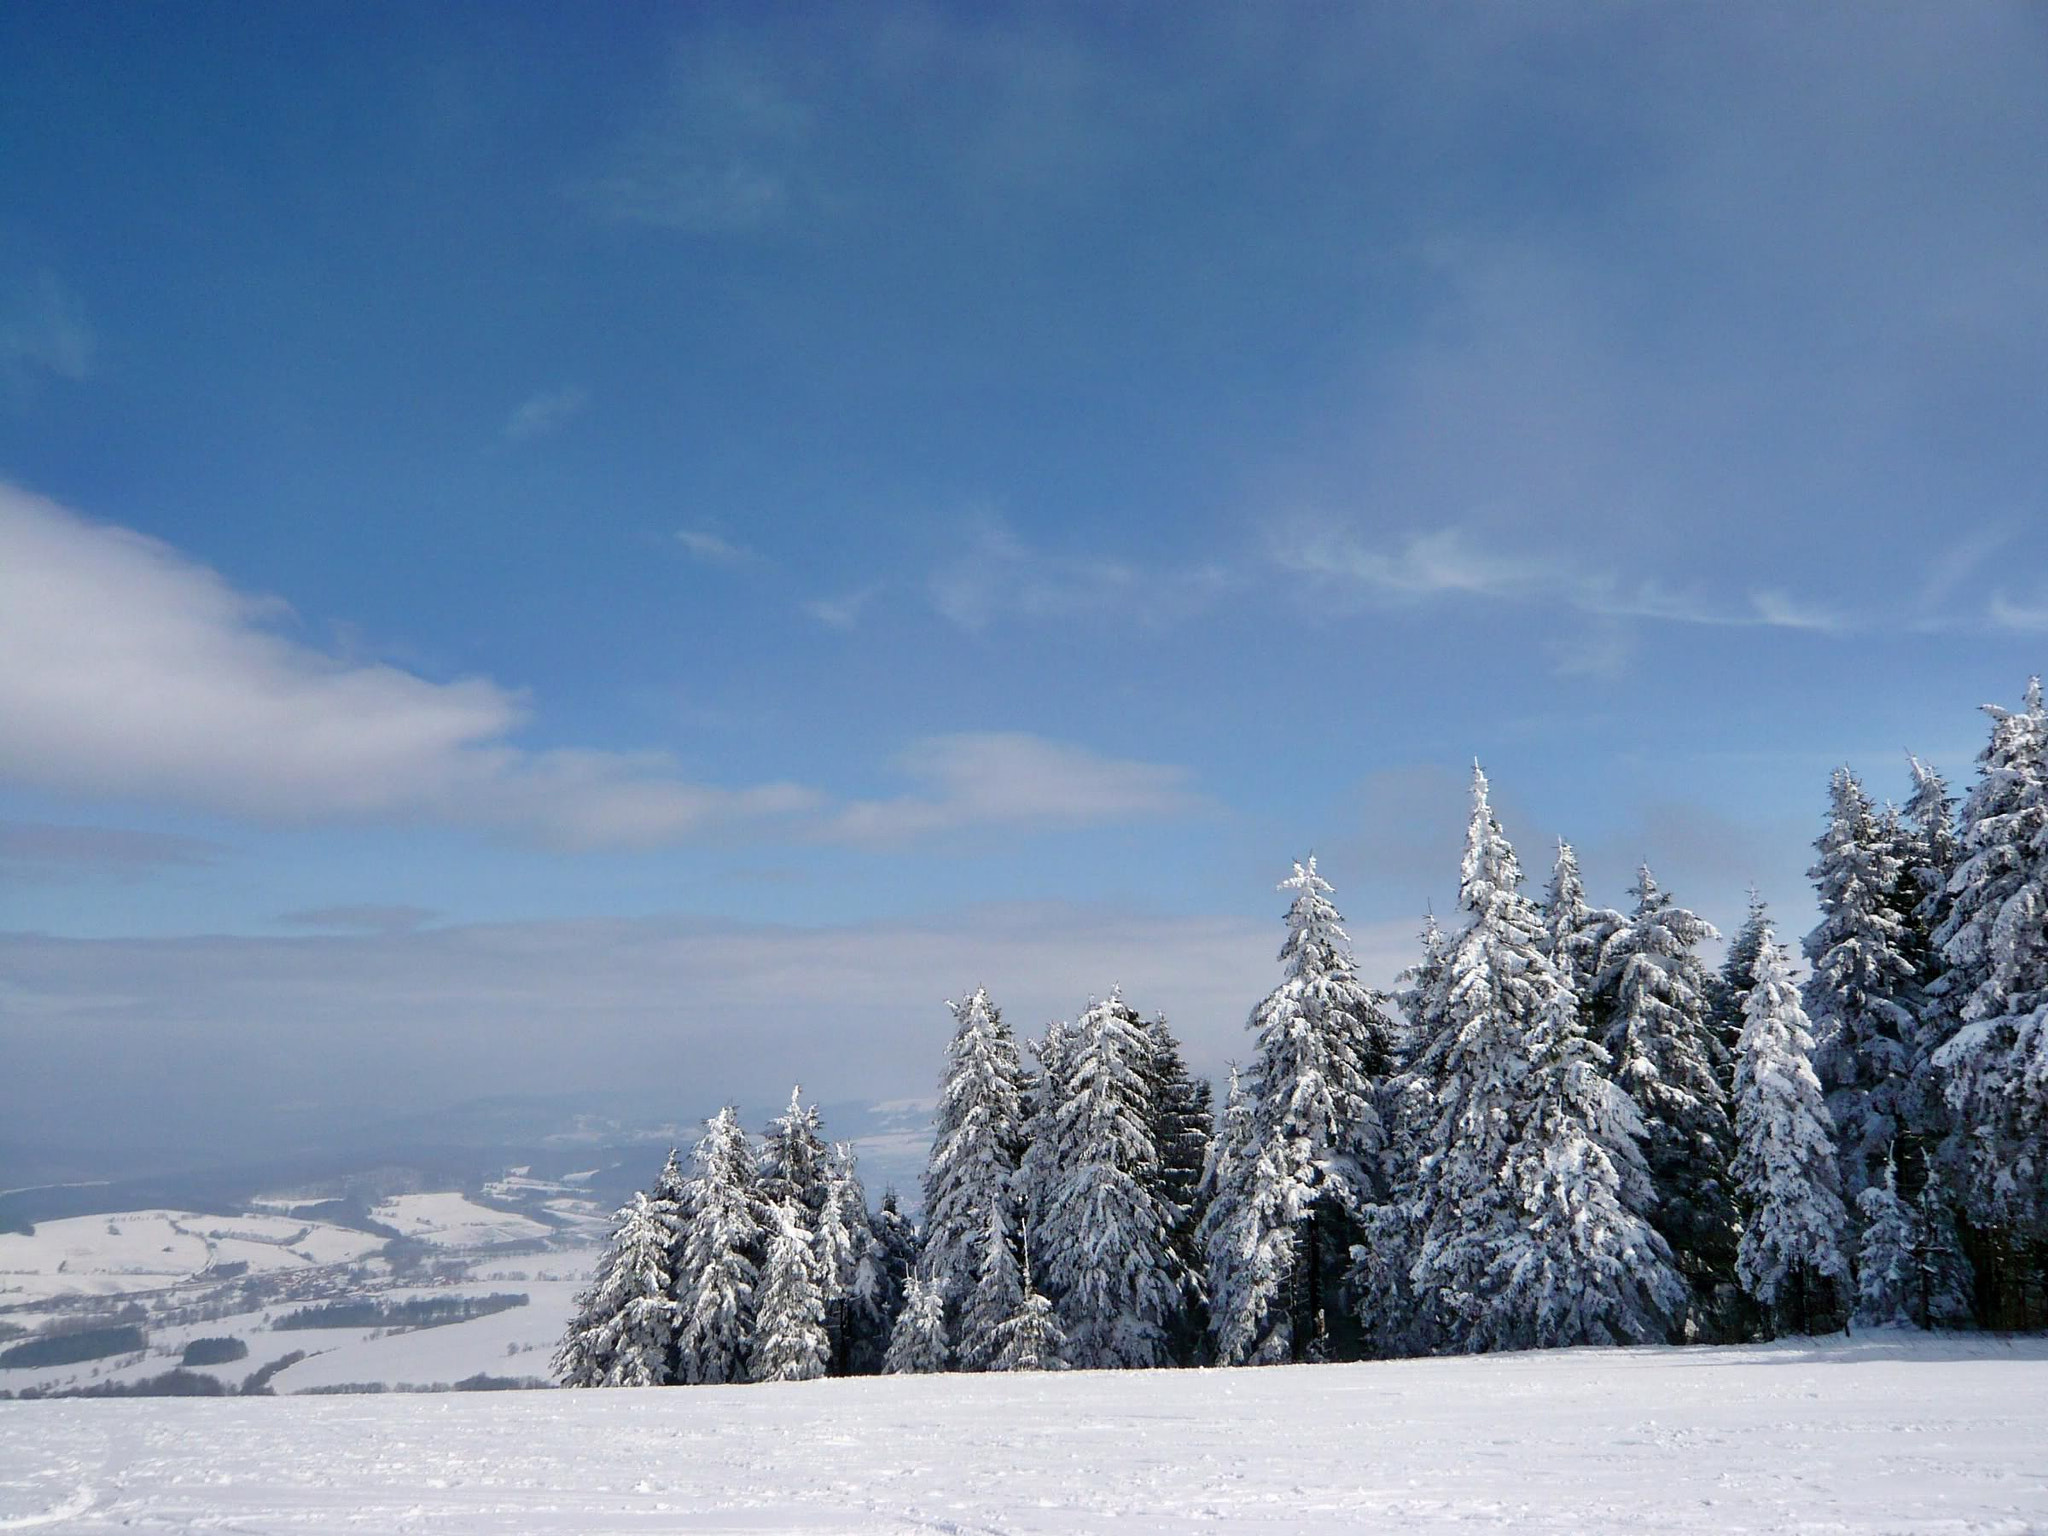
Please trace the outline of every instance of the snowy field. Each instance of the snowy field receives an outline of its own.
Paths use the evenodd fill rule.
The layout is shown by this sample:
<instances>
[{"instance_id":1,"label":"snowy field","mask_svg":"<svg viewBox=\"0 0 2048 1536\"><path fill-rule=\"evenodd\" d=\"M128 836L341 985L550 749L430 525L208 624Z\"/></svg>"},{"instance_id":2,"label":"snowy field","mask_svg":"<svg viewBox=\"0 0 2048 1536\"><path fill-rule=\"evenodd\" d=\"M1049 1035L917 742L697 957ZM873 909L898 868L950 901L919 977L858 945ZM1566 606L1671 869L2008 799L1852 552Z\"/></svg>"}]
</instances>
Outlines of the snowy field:
<instances>
[{"instance_id":1,"label":"snowy field","mask_svg":"<svg viewBox=\"0 0 2048 1536\"><path fill-rule=\"evenodd\" d=\"M1807 1346L1566 1352L1333 1367L1016 1377L885 1378L752 1388L358 1397L0 1403L0 1530L503 1532L1308 1532L1360 1527L1394 1531L2021 1532L2048 1530L2048 1342L1882 1336Z\"/></svg>"}]
</instances>

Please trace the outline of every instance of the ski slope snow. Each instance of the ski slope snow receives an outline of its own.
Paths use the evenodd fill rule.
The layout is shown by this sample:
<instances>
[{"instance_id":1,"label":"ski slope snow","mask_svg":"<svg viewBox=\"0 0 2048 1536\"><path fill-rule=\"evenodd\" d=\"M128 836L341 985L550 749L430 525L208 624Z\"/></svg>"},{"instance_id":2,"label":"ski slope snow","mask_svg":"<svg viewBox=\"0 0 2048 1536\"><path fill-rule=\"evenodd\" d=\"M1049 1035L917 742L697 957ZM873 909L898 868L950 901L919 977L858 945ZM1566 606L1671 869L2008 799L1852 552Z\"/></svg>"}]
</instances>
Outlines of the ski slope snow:
<instances>
[{"instance_id":1,"label":"ski slope snow","mask_svg":"<svg viewBox=\"0 0 2048 1536\"><path fill-rule=\"evenodd\" d=\"M1889 1335L1759 1347L1569 1351L1352 1365L1221 1371L858 1379L760 1387L212 1400L56 1400L0 1404L0 1528L494 1533L565 1532L1043 1533L1404 1531L2016 1533L2048 1529L2048 1341Z\"/></svg>"}]
</instances>

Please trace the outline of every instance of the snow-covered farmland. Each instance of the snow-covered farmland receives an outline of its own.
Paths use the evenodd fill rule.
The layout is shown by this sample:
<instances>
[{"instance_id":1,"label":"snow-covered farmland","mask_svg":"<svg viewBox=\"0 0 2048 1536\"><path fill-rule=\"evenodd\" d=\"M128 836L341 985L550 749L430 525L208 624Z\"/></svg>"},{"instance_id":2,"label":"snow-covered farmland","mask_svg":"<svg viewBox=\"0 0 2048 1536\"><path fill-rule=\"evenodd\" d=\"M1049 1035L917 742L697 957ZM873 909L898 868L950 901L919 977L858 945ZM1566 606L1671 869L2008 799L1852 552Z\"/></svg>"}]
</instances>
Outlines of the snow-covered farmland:
<instances>
[{"instance_id":1,"label":"snow-covered farmland","mask_svg":"<svg viewBox=\"0 0 2048 1536\"><path fill-rule=\"evenodd\" d=\"M553 1229L527 1217L484 1207L455 1192L398 1195L376 1206L371 1213L373 1219L403 1235L436 1246L469 1248L546 1239Z\"/></svg>"},{"instance_id":2,"label":"snow-covered farmland","mask_svg":"<svg viewBox=\"0 0 2048 1536\"><path fill-rule=\"evenodd\" d=\"M230 1264L247 1263L251 1272L265 1273L352 1262L382 1246L383 1238L317 1222L270 1214L219 1216L167 1210L144 1210L72 1218L41 1223L32 1234L0 1233L0 1306L66 1295L118 1295L169 1288Z\"/></svg>"},{"instance_id":3,"label":"snow-covered farmland","mask_svg":"<svg viewBox=\"0 0 2048 1536\"><path fill-rule=\"evenodd\" d=\"M0 1530L41 1523L71 1531L352 1529L423 1532L999 1532L1392 1530L2026 1532L2048 1526L2048 1342L1891 1336L1756 1348L1604 1350L1237 1371L855 1379L769 1387L212 1400L64 1401L0 1404Z\"/></svg>"}]
</instances>

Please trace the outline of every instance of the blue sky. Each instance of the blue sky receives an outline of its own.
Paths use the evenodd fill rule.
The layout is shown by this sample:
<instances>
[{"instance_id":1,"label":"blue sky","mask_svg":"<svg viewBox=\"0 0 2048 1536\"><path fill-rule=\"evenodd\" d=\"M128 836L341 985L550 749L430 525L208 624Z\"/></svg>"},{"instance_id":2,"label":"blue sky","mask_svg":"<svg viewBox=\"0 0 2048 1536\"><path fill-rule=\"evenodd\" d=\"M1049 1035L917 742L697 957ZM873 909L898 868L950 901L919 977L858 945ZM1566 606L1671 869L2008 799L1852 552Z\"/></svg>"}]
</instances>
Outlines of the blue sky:
<instances>
[{"instance_id":1,"label":"blue sky","mask_svg":"<svg viewBox=\"0 0 2048 1536\"><path fill-rule=\"evenodd\" d=\"M0 983L0 1026L48 1097L76 1082L78 1040L247 1061L251 1078L327 1077L337 1108L385 1091L336 1065L397 1052L420 1101L583 1082L592 1052L657 1050L691 1080L678 1102L831 1075L869 1096L926 1091L946 996L985 980L1029 1028L1119 981L1175 1014L1212 1070L1270 977L1286 861L1316 848L1373 968L1390 973L1427 903L1448 903L1469 762L1483 758L1529 865L1567 834L1609 902L1644 858L1678 897L1731 924L1752 878L1797 927L1829 767L1845 758L1897 795L1908 745L1966 783L1982 700L2014 700L2048 644L2048 23L2035 7L614 6L18 6L0 12Z\"/></svg>"}]
</instances>

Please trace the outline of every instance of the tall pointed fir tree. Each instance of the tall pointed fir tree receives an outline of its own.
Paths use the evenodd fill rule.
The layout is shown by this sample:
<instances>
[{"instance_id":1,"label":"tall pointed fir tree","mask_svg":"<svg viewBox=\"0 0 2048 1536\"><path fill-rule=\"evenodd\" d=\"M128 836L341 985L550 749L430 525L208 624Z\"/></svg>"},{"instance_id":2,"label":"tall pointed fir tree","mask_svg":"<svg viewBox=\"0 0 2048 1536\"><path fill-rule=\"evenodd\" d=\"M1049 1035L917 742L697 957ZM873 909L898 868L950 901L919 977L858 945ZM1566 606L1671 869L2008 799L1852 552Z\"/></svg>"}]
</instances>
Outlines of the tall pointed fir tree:
<instances>
[{"instance_id":1,"label":"tall pointed fir tree","mask_svg":"<svg viewBox=\"0 0 2048 1536\"><path fill-rule=\"evenodd\" d=\"M989 1221L979 1252L979 1264L974 1289L959 1307L958 1362L962 1370L977 1371L993 1369L1001 1352L1003 1327L1022 1306L1024 1258L1020 1234L1011 1228L1007 1202L995 1202L989 1206Z\"/></svg>"},{"instance_id":2,"label":"tall pointed fir tree","mask_svg":"<svg viewBox=\"0 0 2048 1536\"><path fill-rule=\"evenodd\" d=\"M685 1265L679 1288L680 1316L676 1337L678 1378L687 1385L745 1381L748 1345L754 1318L754 1294L764 1249L765 1214L756 1187L756 1159L735 1110L727 1105L712 1121L695 1154L696 1175L690 1187L690 1217L684 1239Z\"/></svg>"},{"instance_id":3,"label":"tall pointed fir tree","mask_svg":"<svg viewBox=\"0 0 2048 1536\"><path fill-rule=\"evenodd\" d=\"M813 1239L831 1344L830 1375L849 1375L858 1371L865 1341L878 1340L886 1347L881 1261L851 1146L841 1141L829 1148L823 1174L824 1200L815 1220Z\"/></svg>"},{"instance_id":4,"label":"tall pointed fir tree","mask_svg":"<svg viewBox=\"0 0 2048 1536\"><path fill-rule=\"evenodd\" d=\"M936 1284L913 1274L907 1281L904 1302L893 1329L883 1368L886 1374L922 1374L942 1372L949 1368L952 1354L946 1325L944 1297Z\"/></svg>"},{"instance_id":5,"label":"tall pointed fir tree","mask_svg":"<svg viewBox=\"0 0 2048 1536\"><path fill-rule=\"evenodd\" d=\"M1569 843L1559 838L1555 863L1542 910L1545 952L1581 999L1588 995L1599 969L1601 953L1610 935L1622 925L1622 915L1613 909L1592 907L1588 901L1575 852Z\"/></svg>"},{"instance_id":6,"label":"tall pointed fir tree","mask_svg":"<svg viewBox=\"0 0 2048 1536\"><path fill-rule=\"evenodd\" d=\"M921 1273L938 1286L947 1306L949 1328L967 1356L984 1356L986 1340L970 1340L957 1334L959 1314L978 1281L993 1211L1007 1232L1016 1232L1016 1173L1023 1146L1022 1069L1014 1037L984 989L978 988L963 1001L949 1004L956 1021L941 1088L933 1143L925 1176L925 1231Z\"/></svg>"},{"instance_id":7,"label":"tall pointed fir tree","mask_svg":"<svg viewBox=\"0 0 2048 1536\"><path fill-rule=\"evenodd\" d=\"M1357 1353L1351 1311L1341 1293L1353 1247L1367 1234L1367 1217L1383 1194L1378 1164L1385 1144L1377 1097L1390 1070L1396 1031L1378 996L1359 979L1330 884L1317 873L1313 856L1278 887L1295 893L1280 954L1286 976L1247 1021L1257 1043L1248 1086L1251 1155L1232 1158L1228 1224L1211 1224L1212 1293L1219 1251L1226 1284L1251 1286L1251 1291L1211 1295L1218 1357L1227 1363L1328 1354L1332 1324L1344 1333L1339 1352Z\"/></svg>"},{"instance_id":8,"label":"tall pointed fir tree","mask_svg":"<svg viewBox=\"0 0 2048 1536\"><path fill-rule=\"evenodd\" d=\"M1473 808L1461 870L1460 901L1467 925L1445 951L1434 994L1422 1008L1436 1027L1413 1070L1433 1104L1414 1190L1418 1253L1410 1274L1429 1330L1439 1348L1473 1350L1646 1340L1664 1336L1687 1294L1664 1241L1637 1212L1648 1185L1634 1105L1606 1076L1607 1054L1585 1032L1569 982L1545 953L1540 912L1520 891L1522 875L1511 846L1491 812L1486 778L1474 765Z\"/></svg>"},{"instance_id":9,"label":"tall pointed fir tree","mask_svg":"<svg viewBox=\"0 0 2048 1536\"><path fill-rule=\"evenodd\" d=\"M1738 1275L1745 1289L1771 1315L1777 1332L1807 1333L1835 1326L1850 1270L1842 1247L1848 1219L1840 1194L1840 1178L1829 1115L1810 1058L1814 1041L1784 954L1767 930L1759 950L1745 1011L1746 1025L1738 1050L1736 1105L1737 1151L1733 1169L1746 1219L1738 1255Z\"/></svg>"},{"instance_id":10,"label":"tall pointed fir tree","mask_svg":"<svg viewBox=\"0 0 2048 1536\"><path fill-rule=\"evenodd\" d=\"M1634 910L1607 934L1584 1007L1611 1060L1610 1074L1635 1103L1648 1136L1644 1147L1654 1197L1630 1203L1660 1231L1693 1292L1679 1335L1689 1339L1719 1339L1737 1328L1741 1308L1734 1274L1739 1231L1728 1165L1734 1138L1709 1015L1708 976L1696 952L1700 943L1719 936L1710 924L1672 901L1643 866L1630 893L1637 898Z\"/></svg>"},{"instance_id":11,"label":"tall pointed fir tree","mask_svg":"<svg viewBox=\"0 0 2048 1536\"><path fill-rule=\"evenodd\" d=\"M1955 802L1942 775L1909 752L1908 761L1914 787L1905 810L1909 827L1907 891L1916 901L1908 914L1919 985L1908 1082L1903 1098L1904 1139L1907 1143L1902 1192L1910 1197L1932 1171L1930 1164L1951 1136L1950 1118L1934 1056L1952 1035L1959 1021L1946 966L1935 937L1946 923L1950 909L1948 885L1962 854L1955 824Z\"/></svg>"},{"instance_id":12,"label":"tall pointed fir tree","mask_svg":"<svg viewBox=\"0 0 2048 1536\"><path fill-rule=\"evenodd\" d=\"M802 1205L786 1195L767 1204L768 1237L749 1355L750 1377L755 1382L808 1381L825 1375L830 1346L825 1325L825 1302L819 1274L820 1267Z\"/></svg>"},{"instance_id":13,"label":"tall pointed fir tree","mask_svg":"<svg viewBox=\"0 0 2048 1536\"><path fill-rule=\"evenodd\" d=\"M1732 1106L1734 1063L1745 1020L1744 1007L1754 974L1756 958L1770 923L1767 904L1753 884L1749 889L1745 921L1727 947L1721 967L1711 981L1708 996L1712 1033L1722 1052L1716 1063L1721 1069L1723 1086Z\"/></svg>"},{"instance_id":14,"label":"tall pointed fir tree","mask_svg":"<svg viewBox=\"0 0 2048 1536\"><path fill-rule=\"evenodd\" d=\"M1828 826L1815 845L1819 856L1808 873L1815 883L1821 919L1802 947L1812 969L1804 988L1804 1007L1816 1034L1814 1070L1823 1083L1841 1157L1845 1198L1853 1203L1895 1154L1911 1072L1919 994L1907 914L1916 905L1896 823L1880 815L1846 766L1832 774Z\"/></svg>"},{"instance_id":15,"label":"tall pointed fir tree","mask_svg":"<svg viewBox=\"0 0 2048 1536\"><path fill-rule=\"evenodd\" d=\"M1857 1301L1854 1319L1860 1327L1925 1325L1918 1312L1919 1288L1918 1263L1922 1240L1915 1208L1898 1197L1894 1167L1887 1161L1880 1180L1867 1187L1857 1198L1861 1232L1856 1259Z\"/></svg>"},{"instance_id":16,"label":"tall pointed fir tree","mask_svg":"<svg viewBox=\"0 0 2048 1536\"><path fill-rule=\"evenodd\" d=\"M899 1198L893 1188L887 1188L873 1219L873 1230L878 1244L884 1309L891 1325L902 1307L909 1281L919 1268L921 1243L916 1226L900 1209Z\"/></svg>"},{"instance_id":17,"label":"tall pointed fir tree","mask_svg":"<svg viewBox=\"0 0 2048 1536\"><path fill-rule=\"evenodd\" d=\"M1074 1029L1065 1021L1053 1020L1031 1048L1038 1067L1027 1079L1022 1143L1015 1184L1019 1217L1025 1228L1034 1235L1041 1231L1056 1197L1060 1171L1053 1153L1057 1139L1054 1129L1059 1109L1068 1095L1066 1069L1073 1053Z\"/></svg>"},{"instance_id":18,"label":"tall pointed fir tree","mask_svg":"<svg viewBox=\"0 0 2048 1536\"><path fill-rule=\"evenodd\" d=\"M802 1104L800 1086L793 1087L786 1112L772 1120L761 1150L758 1183L759 1198L770 1204L793 1203L807 1235L815 1232L818 1220L828 1201L828 1166L831 1154L823 1136L819 1109Z\"/></svg>"},{"instance_id":19,"label":"tall pointed fir tree","mask_svg":"<svg viewBox=\"0 0 2048 1536\"><path fill-rule=\"evenodd\" d=\"M1197 1364L1206 1323L1206 1271L1198 1236L1207 1198L1204 1179L1212 1136L1212 1087L1188 1073L1179 1042L1160 1013L1143 1021L1151 1051L1147 1075L1152 1134L1160 1158L1156 1186L1162 1202L1179 1213L1168 1238L1182 1292L1182 1302L1170 1326L1170 1354L1176 1364Z\"/></svg>"},{"instance_id":20,"label":"tall pointed fir tree","mask_svg":"<svg viewBox=\"0 0 2048 1536\"><path fill-rule=\"evenodd\" d=\"M1114 992L1079 1019L1062 1073L1064 1096L1050 1117L1048 1167L1051 1191L1043 1226L1034 1233L1037 1263L1065 1328L1069 1362L1081 1368L1142 1368L1170 1364L1169 1327L1182 1301L1183 1286L1170 1245L1180 1212L1160 1194L1160 1159L1154 1138L1150 1088L1151 1040L1135 1012Z\"/></svg>"},{"instance_id":21,"label":"tall pointed fir tree","mask_svg":"<svg viewBox=\"0 0 2048 1536\"><path fill-rule=\"evenodd\" d=\"M1262 1153L1253 1107L1235 1063L1231 1066L1226 1101L1220 1115L1204 1186L1205 1212L1198 1232L1210 1297L1209 1320L1216 1358L1225 1363L1273 1363L1288 1357L1286 1329L1269 1327L1269 1316L1293 1265L1293 1230L1278 1202L1278 1181L1260 1175L1254 1166Z\"/></svg>"},{"instance_id":22,"label":"tall pointed fir tree","mask_svg":"<svg viewBox=\"0 0 2048 1536\"><path fill-rule=\"evenodd\" d=\"M671 1251L676 1235L671 1212L641 1192L617 1213L612 1239L591 1287L577 1297L577 1310L552 1362L558 1380L567 1387L625 1387L665 1385L670 1381L671 1355L678 1309L672 1295Z\"/></svg>"},{"instance_id":23,"label":"tall pointed fir tree","mask_svg":"<svg viewBox=\"0 0 2048 1536\"><path fill-rule=\"evenodd\" d=\"M1946 996L1960 1022L1936 1055L1953 1128L1948 1151L1964 1213L1969 1218L1986 1325L2004 1328L2040 1327L2048 1317L2048 713L2035 677L2018 712L1987 706L1993 730L1961 814L1961 856L1947 888L1951 908L1936 937L1947 965Z\"/></svg>"}]
</instances>

